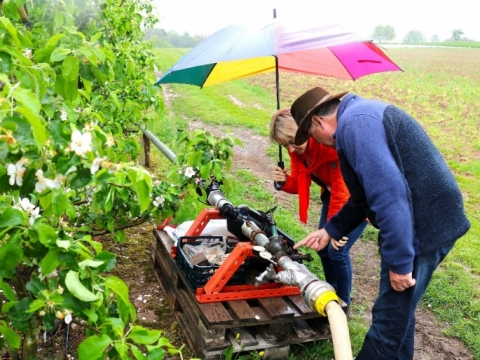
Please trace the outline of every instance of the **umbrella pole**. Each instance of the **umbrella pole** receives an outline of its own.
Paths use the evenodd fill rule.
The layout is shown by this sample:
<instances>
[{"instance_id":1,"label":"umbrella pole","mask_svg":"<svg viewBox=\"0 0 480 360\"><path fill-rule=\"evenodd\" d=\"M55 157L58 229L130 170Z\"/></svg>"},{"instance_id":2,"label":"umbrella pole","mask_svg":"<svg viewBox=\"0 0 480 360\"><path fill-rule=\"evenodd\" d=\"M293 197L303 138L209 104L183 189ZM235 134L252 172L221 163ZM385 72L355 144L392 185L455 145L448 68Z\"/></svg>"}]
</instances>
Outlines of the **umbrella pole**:
<instances>
[{"instance_id":1,"label":"umbrella pole","mask_svg":"<svg viewBox=\"0 0 480 360\"><path fill-rule=\"evenodd\" d=\"M280 98L279 79L278 60L278 56L275 56L275 66L276 84L276 88L277 106L277 110L281 109L280 108ZM284 163L282 159L282 147L283 146L279 145L279 157L278 166L282 169L284 169Z\"/></svg>"}]
</instances>

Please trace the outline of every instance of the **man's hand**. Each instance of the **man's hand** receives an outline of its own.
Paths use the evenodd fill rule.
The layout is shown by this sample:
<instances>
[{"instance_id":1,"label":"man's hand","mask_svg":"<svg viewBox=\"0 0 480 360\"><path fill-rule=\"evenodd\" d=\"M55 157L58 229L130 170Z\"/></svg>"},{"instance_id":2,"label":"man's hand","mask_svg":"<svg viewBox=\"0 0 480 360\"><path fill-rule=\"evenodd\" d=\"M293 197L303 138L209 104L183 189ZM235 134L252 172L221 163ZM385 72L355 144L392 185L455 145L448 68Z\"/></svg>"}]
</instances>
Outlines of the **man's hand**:
<instances>
[{"instance_id":1,"label":"man's hand","mask_svg":"<svg viewBox=\"0 0 480 360\"><path fill-rule=\"evenodd\" d=\"M330 235L323 229L321 229L311 233L306 237L296 244L295 244L293 248L296 249L302 246L306 246L310 248L315 251L318 251L322 249L327 246L331 239Z\"/></svg>"},{"instance_id":2,"label":"man's hand","mask_svg":"<svg viewBox=\"0 0 480 360\"><path fill-rule=\"evenodd\" d=\"M342 237L340 240L336 240L332 238L331 241L332 247L336 250L338 250L346 244L348 240L348 237Z\"/></svg>"},{"instance_id":3,"label":"man's hand","mask_svg":"<svg viewBox=\"0 0 480 360\"><path fill-rule=\"evenodd\" d=\"M287 170L281 168L277 166L273 169L272 173L272 177L273 181L278 183L285 182L286 182L287 178Z\"/></svg>"},{"instance_id":4,"label":"man's hand","mask_svg":"<svg viewBox=\"0 0 480 360\"><path fill-rule=\"evenodd\" d=\"M399 291L403 291L408 288L413 286L416 284L416 280L412 277L412 273L406 274L398 274L391 271L390 272L390 276L391 286L394 290Z\"/></svg>"}]
</instances>

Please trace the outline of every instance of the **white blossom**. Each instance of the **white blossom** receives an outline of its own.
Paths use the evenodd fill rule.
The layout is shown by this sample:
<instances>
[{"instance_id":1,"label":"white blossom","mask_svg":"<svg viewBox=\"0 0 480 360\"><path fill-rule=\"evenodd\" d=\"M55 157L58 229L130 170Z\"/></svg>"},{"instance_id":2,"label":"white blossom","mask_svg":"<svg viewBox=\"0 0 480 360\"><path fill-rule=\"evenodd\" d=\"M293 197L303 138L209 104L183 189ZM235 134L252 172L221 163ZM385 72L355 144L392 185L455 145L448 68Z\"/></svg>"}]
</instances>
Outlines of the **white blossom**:
<instances>
[{"instance_id":1,"label":"white blossom","mask_svg":"<svg viewBox=\"0 0 480 360\"><path fill-rule=\"evenodd\" d=\"M30 59L31 59L33 54L31 49L26 49L23 53L24 56Z\"/></svg>"},{"instance_id":2,"label":"white blossom","mask_svg":"<svg viewBox=\"0 0 480 360\"><path fill-rule=\"evenodd\" d=\"M33 211L35 209L35 205L31 203L29 199L27 198L22 198L20 201L20 208L25 211L29 213Z\"/></svg>"},{"instance_id":3,"label":"white blossom","mask_svg":"<svg viewBox=\"0 0 480 360\"><path fill-rule=\"evenodd\" d=\"M90 170L91 170L91 174L93 175L99 170L102 163L103 162L106 160L106 157L100 158L96 157L92 163Z\"/></svg>"},{"instance_id":4,"label":"white blossom","mask_svg":"<svg viewBox=\"0 0 480 360\"><path fill-rule=\"evenodd\" d=\"M42 217L38 214L40 213L40 209L33 204L32 204L28 198L22 198L19 204L19 207L23 210L28 213L30 217L29 220L29 225L32 226L37 218Z\"/></svg>"},{"instance_id":5,"label":"white blossom","mask_svg":"<svg viewBox=\"0 0 480 360\"><path fill-rule=\"evenodd\" d=\"M74 130L72 134L71 139L72 141L70 145L70 149L75 152L75 154L79 156L83 156L86 153L92 150L91 147L92 138L91 134L87 132L83 134L79 131L78 130Z\"/></svg>"},{"instance_id":6,"label":"white blossom","mask_svg":"<svg viewBox=\"0 0 480 360\"><path fill-rule=\"evenodd\" d=\"M165 199L163 195L159 195L161 196L158 196L154 199L153 204L156 207L162 206L165 202Z\"/></svg>"},{"instance_id":7,"label":"white blossom","mask_svg":"<svg viewBox=\"0 0 480 360\"><path fill-rule=\"evenodd\" d=\"M16 184L20 187L23 183L23 177L27 169L23 166L25 162L24 158L22 158L15 164L7 164L7 173L10 177L9 178L9 184L12 186Z\"/></svg>"},{"instance_id":8,"label":"white blossom","mask_svg":"<svg viewBox=\"0 0 480 360\"><path fill-rule=\"evenodd\" d=\"M189 179L190 178L195 175L195 172L193 168L191 167L187 167L185 170L185 177L186 175Z\"/></svg>"},{"instance_id":9,"label":"white blossom","mask_svg":"<svg viewBox=\"0 0 480 360\"><path fill-rule=\"evenodd\" d=\"M65 316L64 320L67 325L71 323L72 319L72 315L69 313Z\"/></svg>"},{"instance_id":10,"label":"white blossom","mask_svg":"<svg viewBox=\"0 0 480 360\"><path fill-rule=\"evenodd\" d=\"M39 279L43 281L45 278L49 278L58 277L58 274L56 270L54 270L50 273L45 275L42 273L42 270L40 266L38 269L39 275Z\"/></svg>"},{"instance_id":11,"label":"white blossom","mask_svg":"<svg viewBox=\"0 0 480 360\"><path fill-rule=\"evenodd\" d=\"M35 207L35 209L30 213L29 224L31 226L32 226L37 218L40 217L39 212L40 211L39 207Z\"/></svg>"},{"instance_id":12,"label":"white blossom","mask_svg":"<svg viewBox=\"0 0 480 360\"><path fill-rule=\"evenodd\" d=\"M61 121L64 121L68 119L68 117L67 112L63 109L62 108L60 117Z\"/></svg>"},{"instance_id":13,"label":"white blossom","mask_svg":"<svg viewBox=\"0 0 480 360\"><path fill-rule=\"evenodd\" d=\"M44 190L48 188L53 189L58 189L61 187L61 183L62 177L58 176L54 179L45 178L43 175L43 171L39 169L38 171L37 169L36 176L38 181L35 185L35 190L40 193L44 191Z\"/></svg>"}]
</instances>

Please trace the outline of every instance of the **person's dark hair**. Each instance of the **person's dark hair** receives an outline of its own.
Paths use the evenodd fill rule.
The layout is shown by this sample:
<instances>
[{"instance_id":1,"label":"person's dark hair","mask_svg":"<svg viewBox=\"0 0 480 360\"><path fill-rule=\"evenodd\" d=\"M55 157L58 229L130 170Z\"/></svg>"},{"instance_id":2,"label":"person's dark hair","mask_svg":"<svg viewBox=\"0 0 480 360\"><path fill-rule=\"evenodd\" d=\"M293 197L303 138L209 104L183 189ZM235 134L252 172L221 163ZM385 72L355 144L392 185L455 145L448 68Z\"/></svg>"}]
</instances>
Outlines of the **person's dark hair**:
<instances>
[{"instance_id":1,"label":"person's dark hair","mask_svg":"<svg viewBox=\"0 0 480 360\"><path fill-rule=\"evenodd\" d=\"M328 116L334 113L341 101L338 99L332 99L319 107L315 113L316 116Z\"/></svg>"}]
</instances>

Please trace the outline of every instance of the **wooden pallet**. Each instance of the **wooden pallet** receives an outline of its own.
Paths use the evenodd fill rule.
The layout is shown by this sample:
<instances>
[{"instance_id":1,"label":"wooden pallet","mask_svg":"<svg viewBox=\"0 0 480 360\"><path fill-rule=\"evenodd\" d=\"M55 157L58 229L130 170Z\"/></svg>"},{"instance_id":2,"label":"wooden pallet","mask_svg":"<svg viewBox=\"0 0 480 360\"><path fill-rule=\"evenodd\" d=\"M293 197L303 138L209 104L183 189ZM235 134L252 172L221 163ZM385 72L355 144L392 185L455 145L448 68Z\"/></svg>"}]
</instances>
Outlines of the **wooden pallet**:
<instances>
[{"instance_id":1,"label":"wooden pallet","mask_svg":"<svg viewBox=\"0 0 480 360\"><path fill-rule=\"evenodd\" d=\"M197 356L204 360L219 360L224 359L224 351L229 347L233 347L234 353L254 351L264 351L263 360L286 359L289 353L290 345L331 338L327 319L312 311L305 303L301 296L289 296L199 304L171 255L172 240L167 233L161 230L154 229L151 257L155 274L169 304L174 311L174 315L187 340L189 346Z\"/></svg>"}]
</instances>

